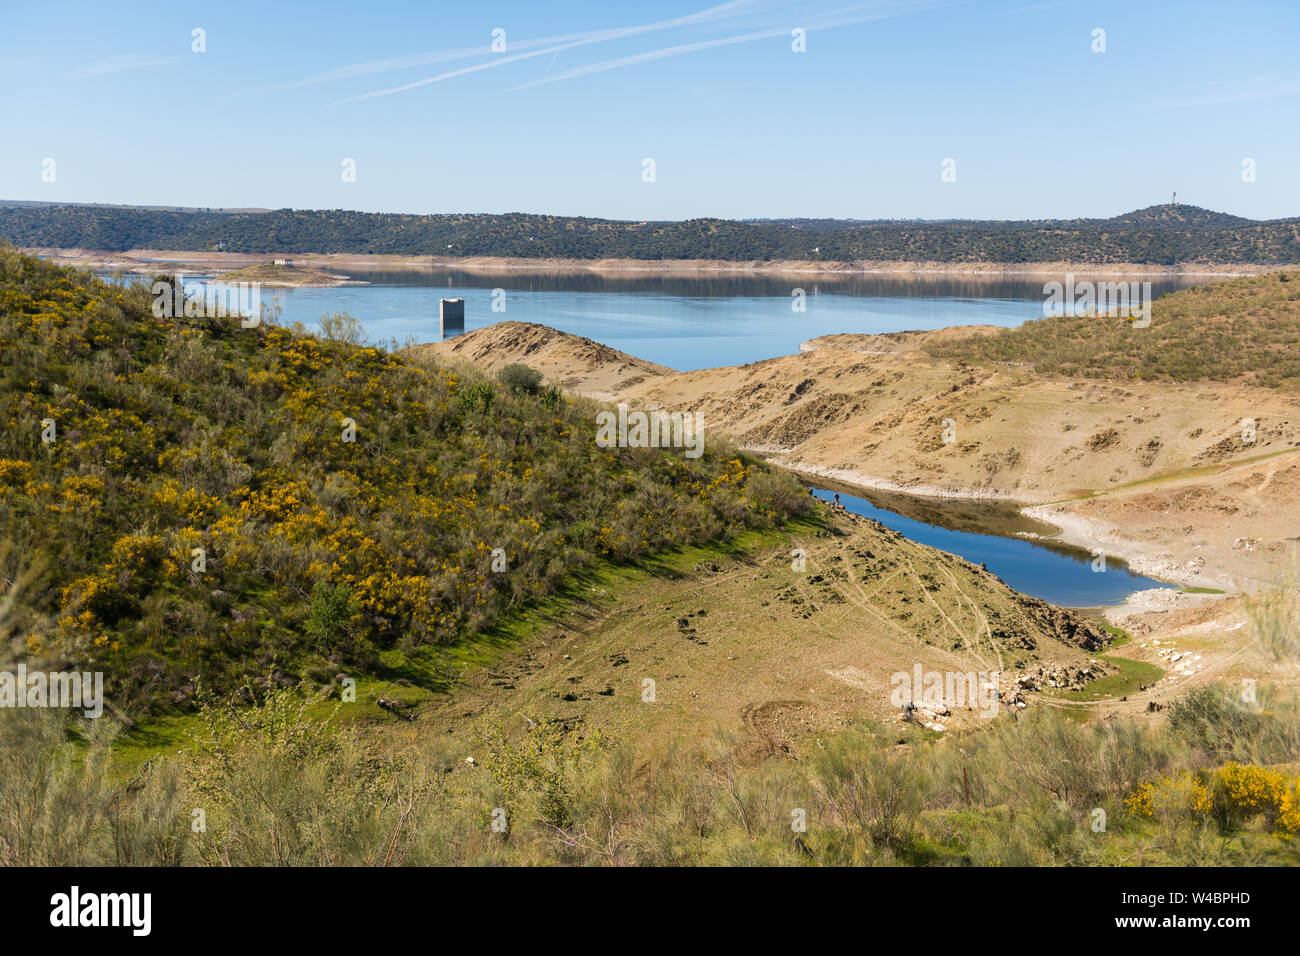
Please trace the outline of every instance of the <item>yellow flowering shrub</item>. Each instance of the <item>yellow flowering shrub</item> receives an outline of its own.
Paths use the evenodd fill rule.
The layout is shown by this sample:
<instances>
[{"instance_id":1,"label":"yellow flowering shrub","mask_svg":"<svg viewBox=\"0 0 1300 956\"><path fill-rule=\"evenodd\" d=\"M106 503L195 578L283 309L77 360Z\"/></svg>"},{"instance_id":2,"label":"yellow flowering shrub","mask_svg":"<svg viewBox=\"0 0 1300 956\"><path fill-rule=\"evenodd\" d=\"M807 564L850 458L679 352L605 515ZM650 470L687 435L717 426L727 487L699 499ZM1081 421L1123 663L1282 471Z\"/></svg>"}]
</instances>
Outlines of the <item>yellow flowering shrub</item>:
<instances>
[{"instance_id":1,"label":"yellow flowering shrub","mask_svg":"<svg viewBox=\"0 0 1300 956\"><path fill-rule=\"evenodd\" d=\"M1217 794L1223 807L1229 814L1245 819L1263 813L1271 821L1279 813L1288 783L1287 776L1279 770L1249 765L1243 766L1233 762L1218 769L1214 776Z\"/></svg>"},{"instance_id":2,"label":"yellow flowering shrub","mask_svg":"<svg viewBox=\"0 0 1300 956\"><path fill-rule=\"evenodd\" d=\"M0 486L11 487L21 487L25 485L32 466L27 461L4 459L0 461Z\"/></svg>"},{"instance_id":3,"label":"yellow flowering shrub","mask_svg":"<svg viewBox=\"0 0 1300 956\"><path fill-rule=\"evenodd\" d=\"M1262 815L1279 836L1290 838L1300 832L1300 774L1278 769L1230 762L1209 774L1208 785L1189 773L1166 776L1138 787L1125 801L1125 807L1131 814L1144 819L1169 819L1183 814L1202 821L1213 812L1223 825L1230 825L1235 820L1246 820Z\"/></svg>"},{"instance_id":4,"label":"yellow flowering shrub","mask_svg":"<svg viewBox=\"0 0 1300 956\"><path fill-rule=\"evenodd\" d=\"M1166 776L1140 786L1126 799L1125 808L1137 817L1165 819L1185 815L1199 821L1208 817L1214 807L1210 790L1194 776L1186 771L1180 774Z\"/></svg>"},{"instance_id":5,"label":"yellow flowering shrub","mask_svg":"<svg viewBox=\"0 0 1300 956\"><path fill-rule=\"evenodd\" d=\"M1283 793L1276 822L1279 832L1289 838L1300 834L1300 776L1296 776L1288 785Z\"/></svg>"}]
</instances>

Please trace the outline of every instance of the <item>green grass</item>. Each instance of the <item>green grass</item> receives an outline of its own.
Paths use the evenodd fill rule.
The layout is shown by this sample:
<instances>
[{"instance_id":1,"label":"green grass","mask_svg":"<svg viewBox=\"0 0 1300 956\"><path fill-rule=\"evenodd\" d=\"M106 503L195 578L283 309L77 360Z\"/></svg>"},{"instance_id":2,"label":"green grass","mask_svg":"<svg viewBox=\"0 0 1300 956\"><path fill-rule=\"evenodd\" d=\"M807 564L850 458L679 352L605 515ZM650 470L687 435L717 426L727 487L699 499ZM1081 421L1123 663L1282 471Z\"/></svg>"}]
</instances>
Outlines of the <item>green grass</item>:
<instances>
[{"instance_id":1,"label":"green grass","mask_svg":"<svg viewBox=\"0 0 1300 956\"><path fill-rule=\"evenodd\" d=\"M1165 670L1146 662L1133 660L1115 655L1099 655L1098 659L1119 667L1118 673L1108 674L1088 683L1083 689L1063 692L1059 695L1062 699L1079 702L1092 702L1103 699L1127 696L1138 691L1143 684L1149 686L1164 675Z\"/></svg>"},{"instance_id":2,"label":"green grass","mask_svg":"<svg viewBox=\"0 0 1300 956\"><path fill-rule=\"evenodd\" d=\"M447 646L423 647L411 655L392 648L381 653L375 675L354 674L356 702L338 711L337 725L378 726L392 722L391 714L376 703L382 697L397 699L416 714L421 706L438 701L476 671L507 660L522 643L557 626L582 606L604 613L617 607L620 593L654 579L672 579L684 576L698 563L728 558L745 558L788 545L791 535L813 533L823 526L814 519L796 519L777 529L750 530L724 541L654 555L629 566L602 561L583 571L556 593L506 617L492 627ZM150 760L190 749L193 736L206 730L201 720L193 712L150 715L116 738L113 744L114 761L123 775L132 775ZM304 715L319 721L333 714L339 696L311 694Z\"/></svg>"},{"instance_id":3,"label":"green grass","mask_svg":"<svg viewBox=\"0 0 1300 956\"><path fill-rule=\"evenodd\" d=\"M354 725L321 726L289 693L274 692L251 714L214 711L210 744L163 760L111 768L94 746L69 772L57 713L10 713L0 723L0 753L12 753L25 771L0 777L0 865L726 865L1078 865L1297 865L1300 846L1270 814L1197 817L1176 805L1146 819L1126 801L1138 786L1191 774L1206 782L1228 758L1266 768L1294 762L1300 726L1295 704L1264 697L1267 720L1246 717L1233 685L1200 687L1197 726L1119 720L1084 726L1060 708L1038 708L957 738L898 740L897 728L865 721L826 736L808 760L742 758L736 739L720 735L703 747L656 751L544 723L517 743L489 734L475 746L476 766L444 750L439 735L393 735ZM485 808L506 807L511 822L508 841L489 833ZM808 825L799 845L791 838L790 807L806 808ZM196 835L189 826L193 807L205 808L207 829ZM1105 831L1089 826L1096 807L1107 812ZM1216 748L1229 737L1236 748L1229 757ZM1281 773L1288 788L1299 782L1289 768ZM172 725L166 732L181 740L184 728Z\"/></svg>"},{"instance_id":4,"label":"green grass","mask_svg":"<svg viewBox=\"0 0 1300 956\"><path fill-rule=\"evenodd\" d=\"M1112 648L1116 648L1124 645L1132 641L1132 635L1123 629L1102 620L1097 622L1101 628L1112 636L1112 640L1108 646Z\"/></svg>"}]
</instances>

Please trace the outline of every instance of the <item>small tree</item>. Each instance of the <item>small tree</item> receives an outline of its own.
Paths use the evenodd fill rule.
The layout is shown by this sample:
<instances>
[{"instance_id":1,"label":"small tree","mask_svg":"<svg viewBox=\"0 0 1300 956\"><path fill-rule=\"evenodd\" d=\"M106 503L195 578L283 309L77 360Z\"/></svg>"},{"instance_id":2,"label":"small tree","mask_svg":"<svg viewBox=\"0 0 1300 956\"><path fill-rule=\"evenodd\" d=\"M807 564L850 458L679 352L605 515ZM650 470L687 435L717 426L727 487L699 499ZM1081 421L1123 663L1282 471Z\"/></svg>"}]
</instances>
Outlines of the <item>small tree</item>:
<instances>
[{"instance_id":1,"label":"small tree","mask_svg":"<svg viewBox=\"0 0 1300 956\"><path fill-rule=\"evenodd\" d=\"M514 391L530 394L536 394L540 389L543 379L542 373L521 363L512 363L501 369L498 374L498 381Z\"/></svg>"},{"instance_id":2,"label":"small tree","mask_svg":"<svg viewBox=\"0 0 1300 956\"><path fill-rule=\"evenodd\" d=\"M319 580L314 586L308 618L305 629L307 636L312 639L322 653L329 654L352 651L349 645L351 619L357 608L351 589L346 585L332 585Z\"/></svg>"},{"instance_id":3,"label":"small tree","mask_svg":"<svg viewBox=\"0 0 1300 956\"><path fill-rule=\"evenodd\" d=\"M359 320L344 311L321 317L319 324L321 337L329 341L358 346L363 346L366 342L366 336L365 331Z\"/></svg>"}]
</instances>

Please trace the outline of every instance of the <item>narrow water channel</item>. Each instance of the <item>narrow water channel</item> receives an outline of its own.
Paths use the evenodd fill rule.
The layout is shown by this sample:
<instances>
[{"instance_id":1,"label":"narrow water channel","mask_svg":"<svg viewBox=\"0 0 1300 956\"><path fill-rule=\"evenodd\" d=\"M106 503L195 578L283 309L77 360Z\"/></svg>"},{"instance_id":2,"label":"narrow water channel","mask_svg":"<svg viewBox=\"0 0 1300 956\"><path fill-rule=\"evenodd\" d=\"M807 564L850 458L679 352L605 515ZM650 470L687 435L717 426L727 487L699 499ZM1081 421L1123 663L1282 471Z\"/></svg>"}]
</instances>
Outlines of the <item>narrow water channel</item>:
<instances>
[{"instance_id":1,"label":"narrow water channel","mask_svg":"<svg viewBox=\"0 0 1300 956\"><path fill-rule=\"evenodd\" d=\"M1107 556L1102 570L1093 570L1096 563L1090 552L1048 540L1024 537L1019 533L1052 534L1054 527L1022 516L1014 506L998 502L959 502L871 492L872 499L844 491L842 486L835 489L811 488L815 496L826 501L838 500L850 512L873 519L915 541L981 564L1017 591L1064 607L1091 608L1120 604L1134 591L1152 588L1173 588L1177 586L1133 572L1120 560Z\"/></svg>"}]
</instances>

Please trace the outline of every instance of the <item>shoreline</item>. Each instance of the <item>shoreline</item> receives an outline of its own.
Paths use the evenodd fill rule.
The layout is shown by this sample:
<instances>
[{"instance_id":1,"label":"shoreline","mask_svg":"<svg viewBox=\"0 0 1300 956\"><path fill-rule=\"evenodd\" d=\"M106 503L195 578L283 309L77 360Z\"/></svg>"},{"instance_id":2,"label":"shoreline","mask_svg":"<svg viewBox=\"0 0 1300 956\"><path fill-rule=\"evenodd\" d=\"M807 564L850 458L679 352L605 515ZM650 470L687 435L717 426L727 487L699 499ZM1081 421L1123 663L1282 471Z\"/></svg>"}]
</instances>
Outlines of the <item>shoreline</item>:
<instances>
[{"instance_id":1,"label":"shoreline","mask_svg":"<svg viewBox=\"0 0 1300 956\"><path fill-rule=\"evenodd\" d=\"M988 263L860 260L850 262L803 260L737 261L709 259L675 260L522 258L481 256L463 257L329 253L241 253L140 249L112 252L73 247L20 247L20 251L67 265L106 269L146 270L161 264L205 265L226 270L259 264L271 257L291 257L303 267L336 270L463 271L489 274L618 275L681 277L787 277L812 276L841 279L881 276L911 277L922 280L943 276L973 281L1055 277L1070 273L1080 276L1115 276L1155 278L1231 278L1296 267L1292 265L1193 263L1166 266L1146 263L1074 263L1064 262Z\"/></svg>"},{"instance_id":2,"label":"shoreline","mask_svg":"<svg viewBox=\"0 0 1300 956\"><path fill-rule=\"evenodd\" d=\"M761 446L743 446L743 450L763 456L773 464L799 475L828 479L868 490L887 492L918 498L980 502L996 501L1018 505L1022 509L1034 506L1009 493L993 489L979 489L948 487L918 484L907 485L855 471L816 465L773 456L787 454L788 450L768 448Z\"/></svg>"},{"instance_id":3,"label":"shoreline","mask_svg":"<svg viewBox=\"0 0 1300 956\"><path fill-rule=\"evenodd\" d=\"M1089 551L1112 555L1126 562L1130 569L1150 577L1174 583L1186 588L1208 588L1230 594L1237 593L1240 589L1231 581L1192 572L1182 565L1142 547L1140 543L1120 537L1118 527L1110 522L1065 511L1063 506L1058 504L1029 505L1020 510L1025 516L1049 523L1061 529L1057 540Z\"/></svg>"},{"instance_id":4,"label":"shoreline","mask_svg":"<svg viewBox=\"0 0 1300 956\"><path fill-rule=\"evenodd\" d=\"M1231 594L1239 590L1229 582L1207 578L1201 574L1193 574L1181 566L1159 556L1139 542L1119 538L1116 527L1107 522L1063 511L1055 504L1027 504L1010 494L995 490L965 489L918 485L909 487L853 471L790 462L774 457L768 457L771 463L802 477L824 478L866 490L885 491L917 498L972 502L997 501L1015 505L1022 516L1052 525L1059 530L1051 536L1025 534L1028 538L1061 543L1089 552L1099 551L1122 560L1133 572L1184 588L1212 588ZM1124 603L1112 607L1123 608L1128 603ZM746 448L760 455L764 452Z\"/></svg>"}]
</instances>

